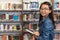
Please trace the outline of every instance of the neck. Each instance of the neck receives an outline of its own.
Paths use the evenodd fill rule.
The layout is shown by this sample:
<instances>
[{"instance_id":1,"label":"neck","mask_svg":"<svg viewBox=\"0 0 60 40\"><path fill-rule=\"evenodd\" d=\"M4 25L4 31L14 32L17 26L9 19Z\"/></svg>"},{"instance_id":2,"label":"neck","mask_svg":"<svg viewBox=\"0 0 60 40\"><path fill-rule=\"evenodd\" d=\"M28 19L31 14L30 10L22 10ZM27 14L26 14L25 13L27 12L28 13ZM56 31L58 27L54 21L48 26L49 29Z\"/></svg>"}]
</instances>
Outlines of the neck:
<instances>
[{"instance_id":1,"label":"neck","mask_svg":"<svg viewBox=\"0 0 60 40\"><path fill-rule=\"evenodd\" d=\"M43 19L44 19L49 16L44 16Z\"/></svg>"}]
</instances>

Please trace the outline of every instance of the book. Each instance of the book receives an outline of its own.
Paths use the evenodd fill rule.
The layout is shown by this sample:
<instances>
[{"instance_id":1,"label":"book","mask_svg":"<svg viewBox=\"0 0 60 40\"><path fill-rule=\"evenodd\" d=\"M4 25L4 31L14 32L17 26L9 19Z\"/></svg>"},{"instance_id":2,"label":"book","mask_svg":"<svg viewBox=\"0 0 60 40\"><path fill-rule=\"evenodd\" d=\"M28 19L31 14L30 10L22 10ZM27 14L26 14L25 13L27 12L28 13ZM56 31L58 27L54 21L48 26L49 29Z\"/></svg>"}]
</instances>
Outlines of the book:
<instances>
[{"instance_id":1,"label":"book","mask_svg":"<svg viewBox=\"0 0 60 40\"><path fill-rule=\"evenodd\" d=\"M18 13L18 21L22 21L22 17L21 13Z\"/></svg>"},{"instance_id":2,"label":"book","mask_svg":"<svg viewBox=\"0 0 60 40\"><path fill-rule=\"evenodd\" d=\"M6 36L6 40L9 40L8 35Z\"/></svg>"},{"instance_id":3,"label":"book","mask_svg":"<svg viewBox=\"0 0 60 40\"><path fill-rule=\"evenodd\" d=\"M54 8L53 6L54 10L58 10L58 8L59 4L58 6L59 2L55 2L57 3L54 3Z\"/></svg>"},{"instance_id":4,"label":"book","mask_svg":"<svg viewBox=\"0 0 60 40\"><path fill-rule=\"evenodd\" d=\"M0 21L2 21L2 14L0 14Z\"/></svg>"},{"instance_id":5,"label":"book","mask_svg":"<svg viewBox=\"0 0 60 40\"><path fill-rule=\"evenodd\" d=\"M25 29L26 31L32 34L34 34L34 31L29 29Z\"/></svg>"},{"instance_id":6,"label":"book","mask_svg":"<svg viewBox=\"0 0 60 40\"><path fill-rule=\"evenodd\" d=\"M4 14L1 15L2 19L2 20L6 19L6 15Z\"/></svg>"},{"instance_id":7,"label":"book","mask_svg":"<svg viewBox=\"0 0 60 40\"><path fill-rule=\"evenodd\" d=\"M2 40L7 40L7 35L3 34L5 35L2 35Z\"/></svg>"},{"instance_id":8,"label":"book","mask_svg":"<svg viewBox=\"0 0 60 40\"><path fill-rule=\"evenodd\" d=\"M57 23L56 25L56 29L59 29L60 31L60 23Z\"/></svg>"},{"instance_id":9,"label":"book","mask_svg":"<svg viewBox=\"0 0 60 40\"><path fill-rule=\"evenodd\" d=\"M27 15L25 13L23 16L23 20L26 21L27 21Z\"/></svg>"},{"instance_id":10,"label":"book","mask_svg":"<svg viewBox=\"0 0 60 40\"><path fill-rule=\"evenodd\" d=\"M14 8L14 3L10 3L10 10L13 10Z\"/></svg>"},{"instance_id":11,"label":"book","mask_svg":"<svg viewBox=\"0 0 60 40\"><path fill-rule=\"evenodd\" d=\"M8 13L4 14L6 15L6 21L10 20L9 19L9 14Z\"/></svg>"},{"instance_id":12,"label":"book","mask_svg":"<svg viewBox=\"0 0 60 40\"><path fill-rule=\"evenodd\" d=\"M13 14L10 14L9 16L9 20L13 19Z\"/></svg>"},{"instance_id":13,"label":"book","mask_svg":"<svg viewBox=\"0 0 60 40\"><path fill-rule=\"evenodd\" d=\"M26 33L23 37L23 40L29 40L28 35Z\"/></svg>"},{"instance_id":14,"label":"book","mask_svg":"<svg viewBox=\"0 0 60 40\"><path fill-rule=\"evenodd\" d=\"M12 31L13 29L13 25L9 25L9 30Z\"/></svg>"},{"instance_id":15,"label":"book","mask_svg":"<svg viewBox=\"0 0 60 40\"><path fill-rule=\"evenodd\" d=\"M14 4L14 9L18 10L22 9L22 4Z\"/></svg>"},{"instance_id":16,"label":"book","mask_svg":"<svg viewBox=\"0 0 60 40\"><path fill-rule=\"evenodd\" d=\"M2 36L0 36L0 40L2 40Z\"/></svg>"},{"instance_id":17,"label":"book","mask_svg":"<svg viewBox=\"0 0 60 40\"><path fill-rule=\"evenodd\" d=\"M28 21L33 21L34 18L32 17L35 15L31 14L28 14Z\"/></svg>"},{"instance_id":18,"label":"book","mask_svg":"<svg viewBox=\"0 0 60 40\"><path fill-rule=\"evenodd\" d=\"M13 21L18 21L18 14L14 14L13 19L15 20Z\"/></svg>"},{"instance_id":19,"label":"book","mask_svg":"<svg viewBox=\"0 0 60 40\"><path fill-rule=\"evenodd\" d=\"M8 38L8 40L14 40L14 36L13 35L9 35Z\"/></svg>"},{"instance_id":20,"label":"book","mask_svg":"<svg viewBox=\"0 0 60 40\"><path fill-rule=\"evenodd\" d=\"M20 30L20 25L16 25L16 29L19 30Z\"/></svg>"},{"instance_id":21,"label":"book","mask_svg":"<svg viewBox=\"0 0 60 40\"><path fill-rule=\"evenodd\" d=\"M10 10L10 7L11 3L8 3L7 5L7 9Z\"/></svg>"},{"instance_id":22,"label":"book","mask_svg":"<svg viewBox=\"0 0 60 40\"><path fill-rule=\"evenodd\" d=\"M30 2L30 9L37 10L39 9L39 2Z\"/></svg>"},{"instance_id":23,"label":"book","mask_svg":"<svg viewBox=\"0 0 60 40\"><path fill-rule=\"evenodd\" d=\"M8 29L8 25L6 23L5 28L6 32Z\"/></svg>"},{"instance_id":24,"label":"book","mask_svg":"<svg viewBox=\"0 0 60 40\"><path fill-rule=\"evenodd\" d=\"M4 25L2 23L0 26L0 30L3 31L4 31Z\"/></svg>"},{"instance_id":25,"label":"book","mask_svg":"<svg viewBox=\"0 0 60 40\"><path fill-rule=\"evenodd\" d=\"M13 36L14 40L19 40L18 36Z\"/></svg>"},{"instance_id":26,"label":"book","mask_svg":"<svg viewBox=\"0 0 60 40\"><path fill-rule=\"evenodd\" d=\"M7 3L2 4L4 3L1 4L2 6L1 10L6 10L7 8Z\"/></svg>"},{"instance_id":27,"label":"book","mask_svg":"<svg viewBox=\"0 0 60 40\"><path fill-rule=\"evenodd\" d=\"M13 30L17 30L16 25L14 25L13 28Z\"/></svg>"},{"instance_id":28,"label":"book","mask_svg":"<svg viewBox=\"0 0 60 40\"><path fill-rule=\"evenodd\" d=\"M25 2L23 6L24 6L24 10L29 10L29 3Z\"/></svg>"},{"instance_id":29,"label":"book","mask_svg":"<svg viewBox=\"0 0 60 40\"><path fill-rule=\"evenodd\" d=\"M29 29L29 25L27 24L25 24L23 28L25 29Z\"/></svg>"},{"instance_id":30,"label":"book","mask_svg":"<svg viewBox=\"0 0 60 40\"><path fill-rule=\"evenodd\" d=\"M0 9L2 9L2 4L0 4Z\"/></svg>"},{"instance_id":31,"label":"book","mask_svg":"<svg viewBox=\"0 0 60 40\"><path fill-rule=\"evenodd\" d=\"M36 30L37 28L37 24L33 24L32 27L33 30Z\"/></svg>"},{"instance_id":32,"label":"book","mask_svg":"<svg viewBox=\"0 0 60 40\"><path fill-rule=\"evenodd\" d=\"M32 24L30 22L28 27L30 28L28 29L32 29Z\"/></svg>"}]
</instances>

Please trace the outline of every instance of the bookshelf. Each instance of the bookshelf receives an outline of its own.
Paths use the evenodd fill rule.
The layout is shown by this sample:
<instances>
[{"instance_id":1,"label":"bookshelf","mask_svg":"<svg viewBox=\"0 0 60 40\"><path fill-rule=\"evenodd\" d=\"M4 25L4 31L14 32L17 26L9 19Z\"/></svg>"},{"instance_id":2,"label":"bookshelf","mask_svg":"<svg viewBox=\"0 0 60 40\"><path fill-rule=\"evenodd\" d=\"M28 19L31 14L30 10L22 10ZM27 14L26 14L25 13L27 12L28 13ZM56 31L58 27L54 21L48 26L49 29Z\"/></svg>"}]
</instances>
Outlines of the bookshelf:
<instances>
[{"instance_id":1,"label":"bookshelf","mask_svg":"<svg viewBox=\"0 0 60 40\"><path fill-rule=\"evenodd\" d=\"M60 38L60 26L59 28L60 24L60 0L54 0L52 1L53 3L53 7L54 13L53 11L54 15L54 18L56 27L55 32L55 36L54 40L60 40L59 36Z\"/></svg>"},{"instance_id":2,"label":"bookshelf","mask_svg":"<svg viewBox=\"0 0 60 40\"><path fill-rule=\"evenodd\" d=\"M22 40L23 39L22 34L23 34L22 31L23 33L22 28L22 23L23 25L22 18L22 11L23 7L22 4L22 0L8 0L10 1L6 0L0 0L0 40Z\"/></svg>"}]
</instances>

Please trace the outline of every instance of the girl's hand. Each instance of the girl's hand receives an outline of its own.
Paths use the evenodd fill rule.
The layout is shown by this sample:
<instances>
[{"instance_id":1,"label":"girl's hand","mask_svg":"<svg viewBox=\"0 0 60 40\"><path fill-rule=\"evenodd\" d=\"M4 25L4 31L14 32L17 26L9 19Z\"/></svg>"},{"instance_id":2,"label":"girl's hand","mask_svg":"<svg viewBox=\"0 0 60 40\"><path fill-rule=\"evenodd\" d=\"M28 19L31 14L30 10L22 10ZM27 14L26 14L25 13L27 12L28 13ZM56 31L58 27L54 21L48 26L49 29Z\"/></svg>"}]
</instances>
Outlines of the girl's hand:
<instances>
[{"instance_id":1,"label":"girl's hand","mask_svg":"<svg viewBox=\"0 0 60 40\"><path fill-rule=\"evenodd\" d=\"M37 36L39 36L39 32L37 31L33 33Z\"/></svg>"}]
</instances>

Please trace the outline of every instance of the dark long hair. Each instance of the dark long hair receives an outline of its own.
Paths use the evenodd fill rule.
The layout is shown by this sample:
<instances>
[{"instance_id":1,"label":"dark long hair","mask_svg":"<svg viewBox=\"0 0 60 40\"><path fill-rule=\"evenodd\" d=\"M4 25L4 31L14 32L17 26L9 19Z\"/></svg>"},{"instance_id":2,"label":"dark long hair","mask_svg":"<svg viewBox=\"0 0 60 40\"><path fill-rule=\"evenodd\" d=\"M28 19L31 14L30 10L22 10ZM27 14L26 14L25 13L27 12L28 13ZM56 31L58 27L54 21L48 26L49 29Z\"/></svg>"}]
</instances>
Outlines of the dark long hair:
<instances>
[{"instance_id":1,"label":"dark long hair","mask_svg":"<svg viewBox=\"0 0 60 40\"><path fill-rule=\"evenodd\" d=\"M49 2L45 1L47 2L43 2L40 6L40 10L43 4L45 4L49 6L49 10L51 10L51 14L50 12L49 15L48 15L52 22L54 26L55 29L55 24L53 16L53 11L52 6ZM40 15L39 22L43 19L41 13Z\"/></svg>"}]
</instances>

